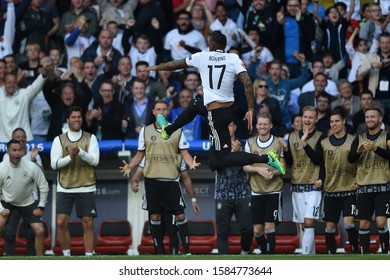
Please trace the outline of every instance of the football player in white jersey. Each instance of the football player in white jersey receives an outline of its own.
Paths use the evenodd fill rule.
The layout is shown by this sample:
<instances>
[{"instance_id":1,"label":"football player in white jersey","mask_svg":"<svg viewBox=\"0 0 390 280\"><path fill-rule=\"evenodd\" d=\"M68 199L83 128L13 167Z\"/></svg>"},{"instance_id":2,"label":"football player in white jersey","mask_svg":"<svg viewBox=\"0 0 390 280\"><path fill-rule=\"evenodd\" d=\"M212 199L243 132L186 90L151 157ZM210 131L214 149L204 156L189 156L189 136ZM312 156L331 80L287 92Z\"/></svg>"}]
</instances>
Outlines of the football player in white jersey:
<instances>
[{"instance_id":1,"label":"football player in white jersey","mask_svg":"<svg viewBox=\"0 0 390 280\"><path fill-rule=\"evenodd\" d=\"M161 70L172 71L192 67L197 69L201 77L204 95L203 99L193 99L186 109L177 118L174 123L169 124L162 114L157 117L158 124L162 129L162 138L167 139L175 131L191 121L198 113L208 119L209 127L209 137L217 156L212 159L209 163L211 170L220 170L228 166L239 166L250 165L256 163L266 163L275 168L281 173L285 173L284 167L280 162L277 155L273 152L259 156L259 155L242 152L231 153L231 141L228 126L235 118L237 109L234 101L233 84L237 75L245 87L245 92L248 106L248 110L244 118L248 123L248 129L252 131L252 124L254 105L254 96L252 83L243 62L237 54L223 52L227 42L226 36L219 31L214 31L210 39L209 45L210 51L204 51L193 54L187 58L168 62L155 66L146 67L144 71L156 71Z\"/></svg>"}]
</instances>

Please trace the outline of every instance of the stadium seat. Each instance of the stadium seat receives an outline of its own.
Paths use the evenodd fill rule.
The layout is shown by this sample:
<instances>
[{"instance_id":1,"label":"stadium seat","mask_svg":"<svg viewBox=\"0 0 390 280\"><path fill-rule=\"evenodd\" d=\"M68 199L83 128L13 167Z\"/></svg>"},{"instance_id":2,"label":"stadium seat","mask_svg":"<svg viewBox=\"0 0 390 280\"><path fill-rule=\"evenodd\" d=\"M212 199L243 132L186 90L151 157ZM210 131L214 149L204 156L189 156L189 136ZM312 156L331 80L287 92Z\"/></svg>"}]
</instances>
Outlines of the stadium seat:
<instances>
[{"instance_id":1,"label":"stadium seat","mask_svg":"<svg viewBox=\"0 0 390 280\"><path fill-rule=\"evenodd\" d=\"M232 220L230 226L230 231L228 239L229 249L229 253L232 254L240 254L242 250L241 243L241 233L239 227L239 225L236 220ZM253 238L250 250L250 252L254 252L253 251L256 246L256 242L254 238Z\"/></svg>"},{"instance_id":2,"label":"stadium seat","mask_svg":"<svg viewBox=\"0 0 390 280\"><path fill-rule=\"evenodd\" d=\"M141 241L139 246L138 247L138 252L141 254L150 254L155 253L154 242L150 232L149 226L149 222L145 221L142 233ZM170 246L169 237L165 234L163 239L164 247L165 252L169 252L170 248Z\"/></svg>"},{"instance_id":3,"label":"stadium seat","mask_svg":"<svg viewBox=\"0 0 390 280\"><path fill-rule=\"evenodd\" d=\"M0 255L3 255L4 254L4 250L5 242L1 231L0 236Z\"/></svg>"},{"instance_id":4,"label":"stadium seat","mask_svg":"<svg viewBox=\"0 0 390 280\"><path fill-rule=\"evenodd\" d=\"M216 245L217 239L216 228L214 220L188 220L189 230L189 238L190 252L197 254L197 253L202 254L210 254ZM182 247L180 251L183 251Z\"/></svg>"},{"instance_id":5,"label":"stadium seat","mask_svg":"<svg viewBox=\"0 0 390 280\"><path fill-rule=\"evenodd\" d=\"M289 254L294 253L295 251L299 246L299 232L298 227L296 223L291 221L284 221L279 223L276 227L276 240L275 253L280 254L288 253Z\"/></svg>"},{"instance_id":6,"label":"stadium seat","mask_svg":"<svg viewBox=\"0 0 390 280\"><path fill-rule=\"evenodd\" d=\"M85 253L84 243L83 238L83 229L82 225L80 221L71 221L69 222L70 242L70 246L71 254L74 255L84 255ZM58 235L56 241L54 248L53 246L53 250L54 254L58 255L62 255L62 251L59 240Z\"/></svg>"},{"instance_id":7,"label":"stadium seat","mask_svg":"<svg viewBox=\"0 0 390 280\"><path fill-rule=\"evenodd\" d=\"M25 223L21 222L18 227L17 231L17 235L15 243L15 254L20 255L26 255L26 243L27 243L26 239L26 235L27 227ZM44 236L45 236L44 242L44 246L45 250L49 250L51 247L51 235L50 228L47 222L45 221L44 220L43 224L45 232Z\"/></svg>"},{"instance_id":8,"label":"stadium seat","mask_svg":"<svg viewBox=\"0 0 390 280\"><path fill-rule=\"evenodd\" d=\"M324 254L327 253L326 243L325 236L325 222L316 222L315 225L315 249L316 253ZM341 238L340 225L338 224L336 228L336 242L337 248L339 248L341 243Z\"/></svg>"},{"instance_id":9,"label":"stadium seat","mask_svg":"<svg viewBox=\"0 0 390 280\"><path fill-rule=\"evenodd\" d=\"M379 235L377 227L375 222L372 222L370 228L370 252L372 253L376 253L378 250L380 246ZM344 248L345 252L351 253L351 249L348 238L348 235L346 235L347 237L346 244L345 242ZM359 222L357 221L356 220L355 225L356 229L359 230ZM358 249L359 251L360 253L360 244Z\"/></svg>"},{"instance_id":10,"label":"stadium seat","mask_svg":"<svg viewBox=\"0 0 390 280\"><path fill-rule=\"evenodd\" d=\"M95 248L95 252L101 254L126 254L129 249L129 247L132 243L132 234L130 222L127 220L106 220L101 223L99 228L97 240Z\"/></svg>"}]
</instances>

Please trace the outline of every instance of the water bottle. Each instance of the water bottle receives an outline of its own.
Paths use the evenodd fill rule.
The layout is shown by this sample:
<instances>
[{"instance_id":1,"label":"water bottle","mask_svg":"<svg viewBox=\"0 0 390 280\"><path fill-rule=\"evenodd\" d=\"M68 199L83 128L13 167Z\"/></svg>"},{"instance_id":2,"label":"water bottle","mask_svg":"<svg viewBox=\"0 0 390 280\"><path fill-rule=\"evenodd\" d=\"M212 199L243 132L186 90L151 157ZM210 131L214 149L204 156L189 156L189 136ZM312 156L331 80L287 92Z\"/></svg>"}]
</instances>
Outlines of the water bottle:
<instances>
[{"instance_id":1,"label":"water bottle","mask_svg":"<svg viewBox=\"0 0 390 280\"><path fill-rule=\"evenodd\" d=\"M96 133L97 140L100 140L98 141L102 140L102 130L101 125L98 125Z\"/></svg>"}]
</instances>

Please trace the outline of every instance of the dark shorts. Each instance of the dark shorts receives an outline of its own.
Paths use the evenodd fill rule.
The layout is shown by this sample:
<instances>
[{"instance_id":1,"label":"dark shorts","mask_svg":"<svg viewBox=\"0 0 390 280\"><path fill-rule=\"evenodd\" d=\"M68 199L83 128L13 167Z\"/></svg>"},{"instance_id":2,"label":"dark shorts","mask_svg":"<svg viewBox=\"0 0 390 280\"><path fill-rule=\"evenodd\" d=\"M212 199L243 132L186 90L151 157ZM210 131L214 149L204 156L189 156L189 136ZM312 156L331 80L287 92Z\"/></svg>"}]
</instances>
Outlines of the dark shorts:
<instances>
[{"instance_id":1,"label":"dark shorts","mask_svg":"<svg viewBox=\"0 0 390 280\"><path fill-rule=\"evenodd\" d=\"M254 195L251 196L251 200L252 224L260 224L264 225L265 222L278 223L281 219L281 193L274 193L276 194Z\"/></svg>"},{"instance_id":2,"label":"dark shorts","mask_svg":"<svg viewBox=\"0 0 390 280\"><path fill-rule=\"evenodd\" d=\"M145 183L146 209L152 214L161 214L164 212L169 212L175 215L184 213L185 205L182 195L179 182L173 181L161 181L149 178L145 178Z\"/></svg>"},{"instance_id":3,"label":"dark shorts","mask_svg":"<svg viewBox=\"0 0 390 280\"><path fill-rule=\"evenodd\" d=\"M343 217L354 216L356 215L356 195L354 195L343 197L330 197L325 195L324 200L324 216L323 221L330 222L338 224L342 212Z\"/></svg>"},{"instance_id":4,"label":"dark shorts","mask_svg":"<svg viewBox=\"0 0 390 280\"><path fill-rule=\"evenodd\" d=\"M30 205L21 207L10 204L5 202L6 201L1 201L2 204L4 208L9 209L11 213L15 211L19 212L20 216L22 217L24 222L28 224L37 223L42 223L42 219L41 217L37 217L33 215L33 211L37 208L37 206L36 202Z\"/></svg>"},{"instance_id":5,"label":"dark shorts","mask_svg":"<svg viewBox=\"0 0 390 280\"><path fill-rule=\"evenodd\" d=\"M76 213L78 218L87 217L97 217L97 212L95 202L95 197L94 192L82 193L71 193L57 192L56 197L56 214L65 214L70 216L74 204L76 208Z\"/></svg>"},{"instance_id":6,"label":"dark shorts","mask_svg":"<svg viewBox=\"0 0 390 280\"><path fill-rule=\"evenodd\" d=\"M389 205L390 197L390 192L380 192L378 193L368 193L358 194L357 199L357 218L371 221L373 215L375 211L375 217L381 216L390 217Z\"/></svg>"}]
</instances>

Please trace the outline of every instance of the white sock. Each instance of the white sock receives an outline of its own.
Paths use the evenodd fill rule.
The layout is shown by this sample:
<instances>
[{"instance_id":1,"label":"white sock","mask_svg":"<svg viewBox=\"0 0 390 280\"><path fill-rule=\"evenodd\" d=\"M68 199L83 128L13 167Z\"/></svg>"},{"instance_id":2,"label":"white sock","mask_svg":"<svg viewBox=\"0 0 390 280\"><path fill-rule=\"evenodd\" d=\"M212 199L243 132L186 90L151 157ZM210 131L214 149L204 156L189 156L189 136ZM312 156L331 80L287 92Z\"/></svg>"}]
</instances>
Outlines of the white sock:
<instances>
[{"instance_id":1,"label":"white sock","mask_svg":"<svg viewBox=\"0 0 390 280\"><path fill-rule=\"evenodd\" d=\"M71 252L70 249L65 249L67 250L62 250L63 254L63 256L71 256Z\"/></svg>"},{"instance_id":2,"label":"white sock","mask_svg":"<svg viewBox=\"0 0 390 280\"><path fill-rule=\"evenodd\" d=\"M248 255L249 254L248 251L246 251L242 250L240 254L243 255Z\"/></svg>"},{"instance_id":3,"label":"white sock","mask_svg":"<svg viewBox=\"0 0 390 280\"><path fill-rule=\"evenodd\" d=\"M314 228L305 228L303 232L302 243L302 254L312 254L315 240L314 239L314 235L315 233Z\"/></svg>"},{"instance_id":4,"label":"white sock","mask_svg":"<svg viewBox=\"0 0 390 280\"><path fill-rule=\"evenodd\" d=\"M93 256L93 252L85 252L85 255L88 256Z\"/></svg>"}]
</instances>

